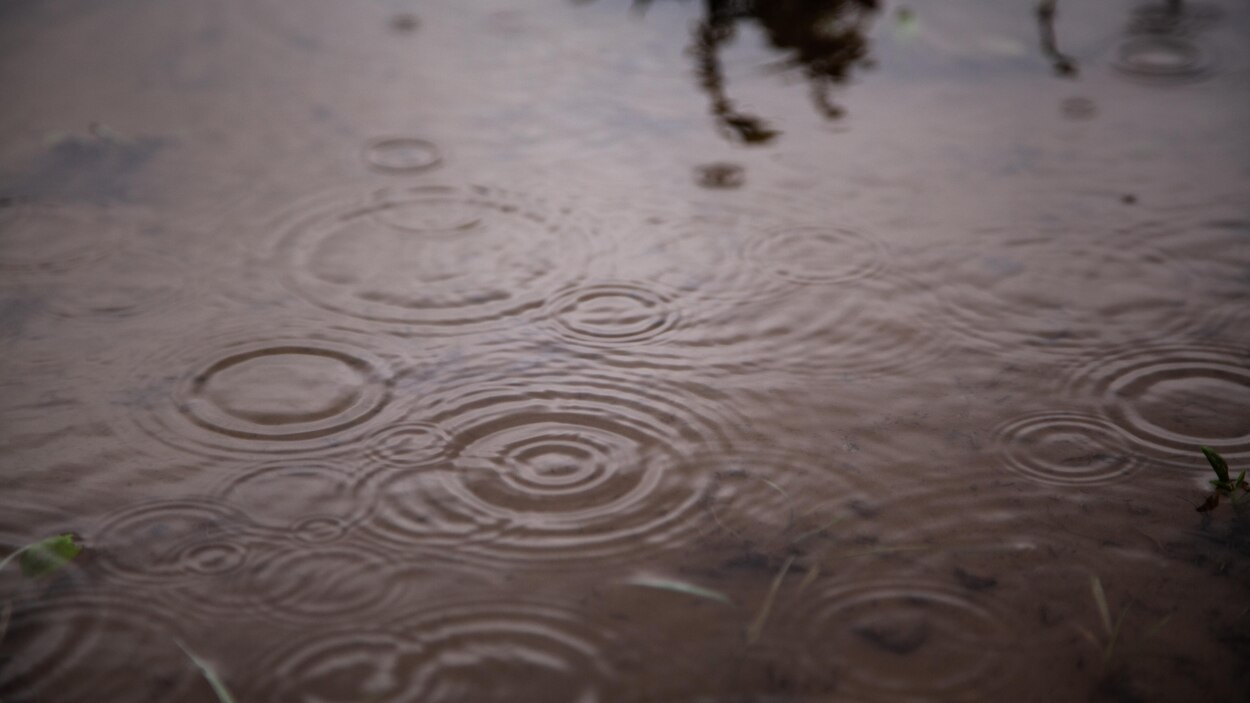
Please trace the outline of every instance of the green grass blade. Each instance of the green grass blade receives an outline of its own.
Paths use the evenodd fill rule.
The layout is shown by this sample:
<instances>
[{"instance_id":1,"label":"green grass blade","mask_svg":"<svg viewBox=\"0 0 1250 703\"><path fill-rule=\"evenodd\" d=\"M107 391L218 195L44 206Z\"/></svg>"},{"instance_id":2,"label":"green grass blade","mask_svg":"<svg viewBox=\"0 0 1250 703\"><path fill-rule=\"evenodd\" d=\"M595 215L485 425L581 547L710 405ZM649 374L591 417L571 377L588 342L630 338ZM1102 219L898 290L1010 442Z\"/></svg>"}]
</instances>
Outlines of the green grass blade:
<instances>
[{"instance_id":1,"label":"green grass blade","mask_svg":"<svg viewBox=\"0 0 1250 703\"><path fill-rule=\"evenodd\" d=\"M640 576L627 581L631 585L670 591L731 605L732 600L724 593L681 581L654 577Z\"/></svg>"},{"instance_id":2,"label":"green grass blade","mask_svg":"<svg viewBox=\"0 0 1250 703\"><path fill-rule=\"evenodd\" d=\"M1113 631L1113 626L1109 609L1103 587L1098 576L1092 575L1090 579L1091 590L1096 604L1101 621L1107 634L1111 635Z\"/></svg>"},{"instance_id":3,"label":"green grass blade","mask_svg":"<svg viewBox=\"0 0 1250 703\"><path fill-rule=\"evenodd\" d=\"M1202 446L1201 450L1222 483L1227 484L1231 484L1228 465L1223 457L1210 447Z\"/></svg>"},{"instance_id":4,"label":"green grass blade","mask_svg":"<svg viewBox=\"0 0 1250 703\"><path fill-rule=\"evenodd\" d=\"M800 594L806 590L815 580L818 576L820 571L819 565L816 565L809 569L806 575L799 584L797 591Z\"/></svg>"},{"instance_id":5,"label":"green grass blade","mask_svg":"<svg viewBox=\"0 0 1250 703\"><path fill-rule=\"evenodd\" d=\"M23 547L10 554L0 561L0 571L2 571L10 562L24 553L28 547Z\"/></svg>"},{"instance_id":6,"label":"green grass blade","mask_svg":"<svg viewBox=\"0 0 1250 703\"><path fill-rule=\"evenodd\" d=\"M237 703L223 682L212 667L186 647L179 639L174 641L179 646L196 667L200 669L203 675L212 688L220 703Z\"/></svg>"},{"instance_id":7,"label":"green grass blade","mask_svg":"<svg viewBox=\"0 0 1250 703\"><path fill-rule=\"evenodd\" d=\"M1122 609L1110 634L1110 637L1103 658L1104 665L1108 663L1112 658L1125 617L1129 609L1129 605L1125 605Z\"/></svg>"},{"instance_id":8,"label":"green grass blade","mask_svg":"<svg viewBox=\"0 0 1250 703\"><path fill-rule=\"evenodd\" d=\"M1098 639L1093 633L1083 626L1078 625L1074 625L1075 630L1093 645L1096 647L1100 646Z\"/></svg>"},{"instance_id":9,"label":"green grass blade","mask_svg":"<svg viewBox=\"0 0 1250 703\"><path fill-rule=\"evenodd\" d=\"M1145 635L1146 638L1152 638L1155 636L1165 627L1175 614L1176 613L1169 613L1154 623L1146 630Z\"/></svg>"}]
</instances>

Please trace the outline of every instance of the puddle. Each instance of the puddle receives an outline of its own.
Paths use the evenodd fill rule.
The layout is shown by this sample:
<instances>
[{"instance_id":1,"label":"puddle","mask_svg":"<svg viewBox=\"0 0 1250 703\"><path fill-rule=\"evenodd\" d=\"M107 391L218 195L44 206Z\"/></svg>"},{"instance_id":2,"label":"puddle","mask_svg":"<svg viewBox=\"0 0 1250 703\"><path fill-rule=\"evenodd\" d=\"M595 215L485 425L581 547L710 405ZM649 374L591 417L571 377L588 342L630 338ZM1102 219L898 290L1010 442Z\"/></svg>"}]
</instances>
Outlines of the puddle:
<instances>
[{"instance_id":1,"label":"puddle","mask_svg":"<svg viewBox=\"0 0 1250 703\"><path fill-rule=\"evenodd\" d=\"M865 0L533 0L307 0L118 0L107 5L0 3L0 354L0 555L72 530L86 549L54 574L25 578L20 557L0 570L0 698L11 703L218 701L201 663L241 701L646 703L1233 700L1250 685L1250 508L1213 495L1205 445L1226 458L1232 478L1250 467L1250 139L1250 10L1232 0L1021 0L904 4Z\"/></svg>"}]
</instances>

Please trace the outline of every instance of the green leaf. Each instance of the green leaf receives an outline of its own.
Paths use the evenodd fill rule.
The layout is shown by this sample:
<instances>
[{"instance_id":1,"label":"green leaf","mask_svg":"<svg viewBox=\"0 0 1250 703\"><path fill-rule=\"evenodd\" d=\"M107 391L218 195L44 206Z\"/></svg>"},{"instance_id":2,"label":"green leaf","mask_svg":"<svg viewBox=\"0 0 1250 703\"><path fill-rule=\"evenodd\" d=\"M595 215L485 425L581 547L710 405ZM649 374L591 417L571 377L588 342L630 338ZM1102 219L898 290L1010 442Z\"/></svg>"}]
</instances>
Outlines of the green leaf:
<instances>
[{"instance_id":1,"label":"green leaf","mask_svg":"<svg viewBox=\"0 0 1250 703\"><path fill-rule=\"evenodd\" d=\"M200 669L204 677L208 682L221 703L236 703L236 701L215 671L208 663L201 659L184 645L179 639L174 641L183 651L196 667Z\"/></svg>"},{"instance_id":2,"label":"green leaf","mask_svg":"<svg viewBox=\"0 0 1250 703\"><path fill-rule=\"evenodd\" d=\"M628 583L632 585L671 591L728 604L732 602L730 598L723 593L685 582L667 579L643 576L631 579Z\"/></svg>"},{"instance_id":3,"label":"green leaf","mask_svg":"<svg viewBox=\"0 0 1250 703\"><path fill-rule=\"evenodd\" d=\"M21 548L0 562L0 570L15 558L18 558L23 575L29 578L37 578L54 572L62 568L81 553L83 546L76 542L72 534L67 533L47 538Z\"/></svg>"},{"instance_id":4,"label":"green leaf","mask_svg":"<svg viewBox=\"0 0 1250 703\"><path fill-rule=\"evenodd\" d=\"M76 542L72 534L67 533L48 538L29 546L22 555L20 559L20 566L24 575L29 578L37 578L58 571L79 555L83 549L82 545Z\"/></svg>"},{"instance_id":5,"label":"green leaf","mask_svg":"<svg viewBox=\"0 0 1250 703\"><path fill-rule=\"evenodd\" d=\"M1203 445L1200 449L1217 475L1220 482L1224 484L1229 484L1231 483L1228 465L1222 456L1221 456L1214 450Z\"/></svg>"}]
</instances>

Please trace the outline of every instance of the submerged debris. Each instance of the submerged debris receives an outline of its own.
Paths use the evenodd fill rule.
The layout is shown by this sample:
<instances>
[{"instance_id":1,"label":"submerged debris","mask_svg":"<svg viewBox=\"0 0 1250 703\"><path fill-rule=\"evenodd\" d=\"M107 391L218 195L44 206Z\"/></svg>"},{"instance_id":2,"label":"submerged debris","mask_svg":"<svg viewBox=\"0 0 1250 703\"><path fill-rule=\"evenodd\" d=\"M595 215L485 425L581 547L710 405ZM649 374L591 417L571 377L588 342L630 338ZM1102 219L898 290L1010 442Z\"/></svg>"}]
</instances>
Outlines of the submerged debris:
<instances>
[{"instance_id":1,"label":"submerged debris","mask_svg":"<svg viewBox=\"0 0 1250 703\"><path fill-rule=\"evenodd\" d=\"M926 619L905 617L884 617L875 622L856 626L853 631L870 644L882 650L898 655L907 655L913 653L926 643L931 633L931 627Z\"/></svg>"},{"instance_id":2,"label":"submerged debris","mask_svg":"<svg viewBox=\"0 0 1250 703\"><path fill-rule=\"evenodd\" d=\"M955 567L953 572L954 576L961 586L970 590L977 591L986 590L997 586L998 582L996 578L987 576L980 576L969 572L959 567Z\"/></svg>"},{"instance_id":3,"label":"submerged debris","mask_svg":"<svg viewBox=\"0 0 1250 703\"><path fill-rule=\"evenodd\" d=\"M715 162L696 167L696 182L702 187L710 189L738 189L745 183L745 170L737 164L722 162Z\"/></svg>"}]
</instances>

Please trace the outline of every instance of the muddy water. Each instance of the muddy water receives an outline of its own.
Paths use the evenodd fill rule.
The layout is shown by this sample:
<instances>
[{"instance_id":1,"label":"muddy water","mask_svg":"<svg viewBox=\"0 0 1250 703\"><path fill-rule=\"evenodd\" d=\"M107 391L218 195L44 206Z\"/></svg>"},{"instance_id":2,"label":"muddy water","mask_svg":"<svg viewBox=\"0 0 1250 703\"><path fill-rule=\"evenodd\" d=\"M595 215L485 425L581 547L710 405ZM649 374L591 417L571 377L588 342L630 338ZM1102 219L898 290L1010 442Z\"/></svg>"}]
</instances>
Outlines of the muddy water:
<instances>
[{"instance_id":1,"label":"muddy water","mask_svg":"<svg viewBox=\"0 0 1250 703\"><path fill-rule=\"evenodd\" d=\"M1250 531L1227 501L1206 516L1195 512L1211 477L1197 445L1216 447L1236 470L1250 467L1250 14L1242 2L1042 4L974 0L906 6L839 0L803 3L176 0L10 1L0 7L0 467L0 540L6 552L50 534L74 531L87 549L68 569L36 582L1 572L0 698L6 701L215 701L213 692L175 640L208 662L240 701L711 701L1242 700L1250 655ZM1092 592L1104 589L1107 623Z\"/></svg>"}]
</instances>

